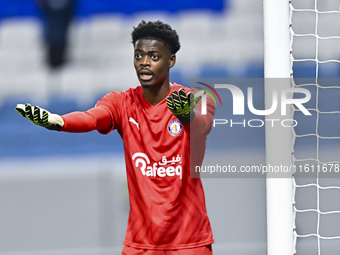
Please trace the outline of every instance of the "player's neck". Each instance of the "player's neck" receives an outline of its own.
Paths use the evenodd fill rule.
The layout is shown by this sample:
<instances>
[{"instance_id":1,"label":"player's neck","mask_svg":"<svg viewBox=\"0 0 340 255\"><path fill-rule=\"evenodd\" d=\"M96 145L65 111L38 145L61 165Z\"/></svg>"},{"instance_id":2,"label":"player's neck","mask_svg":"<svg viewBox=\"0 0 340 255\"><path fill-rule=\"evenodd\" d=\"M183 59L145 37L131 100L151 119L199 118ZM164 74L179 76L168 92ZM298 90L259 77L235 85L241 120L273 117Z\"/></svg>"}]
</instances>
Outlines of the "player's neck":
<instances>
[{"instance_id":1,"label":"player's neck","mask_svg":"<svg viewBox=\"0 0 340 255\"><path fill-rule=\"evenodd\" d=\"M155 105L162 101L169 93L171 89L172 84L168 80L163 83L159 85L156 85L151 87L145 88L147 87L143 87L143 95L146 101L148 101L150 104Z\"/></svg>"}]
</instances>

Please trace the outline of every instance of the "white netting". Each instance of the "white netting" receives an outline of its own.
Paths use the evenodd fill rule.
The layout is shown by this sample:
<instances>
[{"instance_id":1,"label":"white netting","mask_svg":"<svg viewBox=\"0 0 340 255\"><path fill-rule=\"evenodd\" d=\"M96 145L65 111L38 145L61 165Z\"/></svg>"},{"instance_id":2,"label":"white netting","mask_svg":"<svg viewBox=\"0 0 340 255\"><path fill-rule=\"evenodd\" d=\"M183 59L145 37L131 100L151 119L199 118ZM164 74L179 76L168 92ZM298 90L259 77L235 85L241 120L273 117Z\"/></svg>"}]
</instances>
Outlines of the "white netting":
<instances>
[{"instance_id":1,"label":"white netting","mask_svg":"<svg viewBox=\"0 0 340 255\"><path fill-rule=\"evenodd\" d=\"M291 60L292 86L308 89L312 96L310 101L304 105L313 116L305 116L297 109L293 107L294 117L299 123L293 130L293 163L297 166L294 181L294 197L293 201L294 217L294 242L296 254L320 255L339 254L340 250L340 77L340 9L339 0L292 0L290 4Z\"/></svg>"}]
</instances>

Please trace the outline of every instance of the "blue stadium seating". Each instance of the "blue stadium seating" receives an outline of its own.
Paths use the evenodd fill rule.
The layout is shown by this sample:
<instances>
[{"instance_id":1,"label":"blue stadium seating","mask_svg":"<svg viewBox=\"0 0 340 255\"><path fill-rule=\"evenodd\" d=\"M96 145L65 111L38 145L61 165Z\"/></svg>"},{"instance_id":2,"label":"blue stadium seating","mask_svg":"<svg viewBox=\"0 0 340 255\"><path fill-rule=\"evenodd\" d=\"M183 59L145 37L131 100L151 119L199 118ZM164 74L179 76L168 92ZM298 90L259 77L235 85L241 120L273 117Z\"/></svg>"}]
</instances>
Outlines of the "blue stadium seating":
<instances>
[{"instance_id":1,"label":"blue stadium seating","mask_svg":"<svg viewBox=\"0 0 340 255\"><path fill-rule=\"evenodd\" d=\"M9 98L0 106L0 132L5 135L0 135L0 158L7 157L21 157L37 155L41 156L48 155L61 155L70 156L80 154L85 154L116 152L123 153L123 145L120 137L116 131L114 131L108 135L101 135L95 131L84 134L72 134L60 132L54 132L32 125L25 119L19 116L14 109L17 102L21 102L25 103L28 100L21 98ZM222 126L215 128L208 138L208 146L211 142L215 147L224 146L226 140L231 148L246 146L259 146L264 139L264 129L260 128L256 129L247 127L243 129L237 128L232 128L228 125ZM232 99L229 90L218 90L223 102L223 110L218 103L216 107L216 118L221 118L228 119L232 118L236 121L255 118L247 109L244 116L239 120L236 118L232 117ZM77 110L87 110L78 105L75 99L69 98L50 98L48 104L43 106L52 112L62 114ZM252 84L254 97L254 107L258 109L264 109L264 104L263 79L249 80L245 79L243 83L239 85L245 95L250 81ZM335 110L340 111L339 95L340 89L319 89L319 98L329 98L332 103L325 108L320 103L319 108L325 111ZM227 68L215 66L211 67L202 67L199 77L231 77L230 72ZM314 66L310 63L296 67L295 71L297 76L301 76L312 77ZM255 64L253 66L249 65L244 78L255 78L259 76L263 73L263 65ZM307 130L315 121L315 116L307 119L296 112L296 118L300 122L296 130L299 132L300 128ZM308 108L315 108L316 98L316 86L311 86L307 88L312 94L311 100L305 105ZM180 70L173 70L171 74L171 79L179 83L184 83L185 74L181 73ZM339 118L340 114L329 116L322 115L321 118ZM320 126L320 133L333 127L324 126ZM340 136L338 131L333 128L334 136ZM338 79L333 79L333 84L337 82L339 83ZM249 139L237 139L240 137L249 137ZM93 102L88 102L91 106L95 104L94 100ZM99 94L95 101L103 96ZM296 93L296 97L302 96ZM222 135L225 139L219 139ZM256 115L256 120L260 117ZM306 81L304 78L301 82ZM227 128L229 132L225 132ZM316 130L309 130L313 132Z\"/></svg>"},{"instance_id":2,"label":"blue stadium seating","mask_svg":"<svg viewBox=\"0 0 340 255\"><path fill-rule=\"evenodd\" d=\"M227 68L223 66L219 66L213 65L214 66L208 65L204 66L202 66L199 74L199 78L225 78L232 77L232 73L229 73Z\"/></svg>"},{"instance_id":3,"label":"blue stadium seating","mask_svg":"<svg viewBox=\"0 0 340 255\"><path fill-rule=\"evenodd\" d=\"M68 155L116 152L123 153L123 147L121 139L117 132L115 131L108 135L102 135L95 131L84 134L74 134L50 131L31 124L28 120L21 117L15 110L16 103L23 100L12 98L5 102L0 109L0 133L5 134L0 136L0 158L7 157L25 157L34 156L57 155ZM79 110L75 100L65 99L60 99L52 98L47 109L62 114L76 110Z\"/></svg>"},{"instance_id":4,"label":"blue stadium seating","mask_svg":"<svg viewBox=\"0 0 340 255\"><path fill-rule=\"evenodd\" d=\"M245 77L252 78L263 78L264 76L264 65L259 63L250 63L252 64L248 64L245 71Z\"/></svg>"},{"instance_id":5,"label":"blue stadium seating","mask_svg":"<svg viewBox=\"0 0 340 255\"><path fill-rule=\"evenodd\" d=\"M94 1L90 0L78 0L77 3L76 12L77 16L86 16L98 13L121 13L130 14L143 11L149 11L158 10L170 12L176 12L180 10L191 9L207 9L219 12L223 10L228 5L228 1L222 0L205 1L201 0L185 0L187 1L180 0L148 0L144 1L132 0L127 3L125 1L109 0L98 0ZM35 5L34 1L26 0L18 0L14 1L10 0L1 0L0 19L7 17L34 16L38 16L39 14L37 7Z\"/></svg>"}]
</instances>

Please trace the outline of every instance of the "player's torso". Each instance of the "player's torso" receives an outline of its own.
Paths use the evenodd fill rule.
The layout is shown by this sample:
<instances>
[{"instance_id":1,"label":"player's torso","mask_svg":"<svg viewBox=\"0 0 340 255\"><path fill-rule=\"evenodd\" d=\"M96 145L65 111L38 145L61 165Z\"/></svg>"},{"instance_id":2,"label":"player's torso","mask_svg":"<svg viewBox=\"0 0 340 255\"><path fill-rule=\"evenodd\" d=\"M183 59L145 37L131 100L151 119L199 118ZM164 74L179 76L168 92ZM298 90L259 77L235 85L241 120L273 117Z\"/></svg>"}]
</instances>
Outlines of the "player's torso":
<instances>
[{"instance_id":1,"label":"player's torso","mask_svg":"<svg viewBox=\"0 0 340 255\"><path fill-rule=\"evenodd\" d=\"M126 104L124 110L121 114L121 125L119 131L123 139L124 143L126 158L131 160L134 169L138 169L142 175L148 178L157 177L163 178L170 177L182 179L183 171L183 166L190 155L189 146L189 133L173 114L168 110L165 99L153 106L147 102L136 92L129 94L123 102Z\"/></svg>"},{"instance_id":2,"label":"player's torso","mask_svg":"<svg viewBox=\"0 0 340 255\"><path fill-rule=\"evenodd\" d=\"M124 94L122 109L120 113L120 125L118 130L124 141L125 154L130 202L130 212L127 232L125 243L132 246L145 248L156 247L185 247L200 240L204 243L212 241L212 236L209 221L206 214L203 191L200 180L190 178L190 138L189 127L182 125L174 115L168 110L165 99L158 104L153 106L146 102L138 92L132 91L128 94ZM179 90L178 84L175 89Z\"/></svg>"}]
</instances>

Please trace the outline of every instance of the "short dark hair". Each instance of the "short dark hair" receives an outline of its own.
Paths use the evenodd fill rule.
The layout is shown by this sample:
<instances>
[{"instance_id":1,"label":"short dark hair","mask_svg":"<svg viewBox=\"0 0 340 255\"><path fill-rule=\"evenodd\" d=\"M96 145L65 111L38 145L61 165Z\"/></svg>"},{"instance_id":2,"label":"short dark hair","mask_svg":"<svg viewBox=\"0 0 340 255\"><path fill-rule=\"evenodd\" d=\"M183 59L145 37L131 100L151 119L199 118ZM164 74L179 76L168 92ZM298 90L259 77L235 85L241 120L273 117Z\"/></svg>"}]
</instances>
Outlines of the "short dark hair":
<instances>
[{"instance_id":1,"label":"short dark hair","mask_svg":"<svg viewBox=\"0 0 340 255\"><path fill-rule=\"evenodd\" d=\"M138 26L134 28L131 35L132 37L132 42L134 46L136 42L136 41L140 39L151 39L158 40L168 45L170 49L172 54L175 54L180 48L180 44L178 35L176 31L171 28L171 26L158 20L159 21L151 22L147 22L143 20L138 24Z\"/></svg>"}]
</instances>

